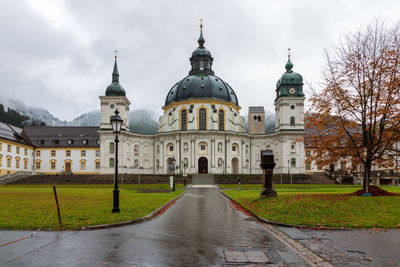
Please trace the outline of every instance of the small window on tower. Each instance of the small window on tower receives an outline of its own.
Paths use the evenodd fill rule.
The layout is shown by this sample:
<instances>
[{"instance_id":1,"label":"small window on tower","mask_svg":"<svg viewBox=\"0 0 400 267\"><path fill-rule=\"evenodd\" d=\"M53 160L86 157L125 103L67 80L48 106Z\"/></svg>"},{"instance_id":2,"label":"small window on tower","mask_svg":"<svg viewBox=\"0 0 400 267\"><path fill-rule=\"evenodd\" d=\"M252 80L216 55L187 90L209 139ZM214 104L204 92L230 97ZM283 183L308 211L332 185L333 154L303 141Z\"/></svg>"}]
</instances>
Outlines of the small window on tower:
<instances>
[{"instance_id":1,"label":"small window on tower","mask_svg":"<svg viewBox=\"0 0 400 267\"><path fill-rule=\"evenodd\" d=\"M295 117L290 117L290 125L295 125Z\"/></svg>"},{"instance_id":2,"label":"small window on tower","mask_svg":"<svg viewBox=\"0 0 400 267\"><path fill-rule=\"evenodd\" d=\"M290 107L293 111L295 109L295 105L291 105Z\"/></svg>"}]
</instances>

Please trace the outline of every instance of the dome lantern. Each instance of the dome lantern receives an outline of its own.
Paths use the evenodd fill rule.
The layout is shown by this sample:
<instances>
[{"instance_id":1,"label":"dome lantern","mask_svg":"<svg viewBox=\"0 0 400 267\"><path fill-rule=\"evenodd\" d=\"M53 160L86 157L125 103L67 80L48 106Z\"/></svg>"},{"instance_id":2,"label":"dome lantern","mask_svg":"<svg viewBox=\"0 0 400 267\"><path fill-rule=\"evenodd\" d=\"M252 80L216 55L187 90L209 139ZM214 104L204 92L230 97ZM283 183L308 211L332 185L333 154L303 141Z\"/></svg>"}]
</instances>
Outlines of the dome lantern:
<instances>
[{"instance_id":1,"label":"dome lantern","mask_svg":"<svg viewBox=\"0 0 400 267\"><path fill-rule=\"evenodd\" d=\"M234 105L239 106L238 99L233 89L225 82L220 78L214 75L214 72L211 67L213 62L213 58L208 50L204 46L205 40L202 33L203 24L201 19L200 30L200 36L198 40L199 47L193 52L190 58L191 65L191 69L188 76L177 82L169 91L165 101L165 107L170 105L171 103L183 101L191 99L214 100L218 100L229 103L233 103Z\"/></svg>"},{"instance_id":2,"label":"dome lantern","mask_svg":"<svg viewBox=\"0 0 400 267\"><path fill-rule=\"evenodd\" d=\"M198 73L204 73L215 74L212 70L212 65L213 59L210 52L204 47L205 40L203 36L202 31L203 25L201 19L200 28L200 35L198 41L199 46L192 54L191 59L190 57L191 66L191 70L189 73L190 75Z\"/></svg>"}]
</instances>

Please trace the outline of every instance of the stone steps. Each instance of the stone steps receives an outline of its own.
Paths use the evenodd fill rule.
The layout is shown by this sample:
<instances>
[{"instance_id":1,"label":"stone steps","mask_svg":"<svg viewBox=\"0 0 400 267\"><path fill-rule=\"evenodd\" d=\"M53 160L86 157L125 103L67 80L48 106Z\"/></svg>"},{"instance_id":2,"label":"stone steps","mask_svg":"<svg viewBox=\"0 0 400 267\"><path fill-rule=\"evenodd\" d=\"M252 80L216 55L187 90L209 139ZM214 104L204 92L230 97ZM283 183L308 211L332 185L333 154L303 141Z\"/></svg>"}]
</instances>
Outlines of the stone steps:
<instances>
[{"instance_id":1,"label":"stone steps","mask_svg":"<svg viewBox=\"0 0 400 267\"><path fill-rule=\"evenodd\" d=\"M192 185L214 185L215 183L214 179L214 175L212 174L193 174L192 177Z\"/></svg>"}]
</instances>

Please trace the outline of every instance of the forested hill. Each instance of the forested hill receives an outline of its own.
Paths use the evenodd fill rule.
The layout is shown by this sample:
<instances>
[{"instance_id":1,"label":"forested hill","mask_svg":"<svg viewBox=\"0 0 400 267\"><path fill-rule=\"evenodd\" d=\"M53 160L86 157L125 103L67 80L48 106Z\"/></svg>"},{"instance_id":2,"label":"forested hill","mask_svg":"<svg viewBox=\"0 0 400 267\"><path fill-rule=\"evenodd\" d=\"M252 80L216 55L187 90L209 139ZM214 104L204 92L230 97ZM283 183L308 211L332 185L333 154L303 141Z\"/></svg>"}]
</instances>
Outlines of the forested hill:
<instances>
[{"instance_id":1,"label":"forested hill","mask_svg":"<svg viewBox=\"0 0 400 267\"><path fill-rule=\"evenodd\" d=\"M43 126L47 125L45 123L41 121L20 113L18 111L8 107L6 111L4 107L1 103L0 105L0 121L6 123L22 128L26 126Z\"/></svg>"}]
</instances>

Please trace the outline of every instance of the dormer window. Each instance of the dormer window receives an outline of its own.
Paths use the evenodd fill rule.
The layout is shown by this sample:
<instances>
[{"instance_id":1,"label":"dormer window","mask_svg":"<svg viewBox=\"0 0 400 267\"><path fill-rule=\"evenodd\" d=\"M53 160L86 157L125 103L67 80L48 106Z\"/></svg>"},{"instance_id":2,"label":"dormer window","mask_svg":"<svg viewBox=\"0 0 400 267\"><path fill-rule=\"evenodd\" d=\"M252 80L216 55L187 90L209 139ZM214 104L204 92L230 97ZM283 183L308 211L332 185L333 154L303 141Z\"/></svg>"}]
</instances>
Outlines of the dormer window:
<instances>
[{"instance_id":1,"label":"dormer window","mask_svg":"<svg viewBox=\"0 0 400 267\"><path fill-rule=\"evenodd\" d=\"M56 145L59 144L59 140L53 140L52 143Z\"/></svg>"},{"instance_id":2,"label":"dormer window","mask_svg":"<svg viewBox=\"0 0 400 267\"><path fill-rule=\"evenodd\" d=\"M70 139L66 142L70 145L74 144L73 143L73 140L71 139Z\"/></svg>"},{"instance_id":3,"label":"dormer window","mask_svg":"<svg viewBox=\"0 0 400 267\"><path fill-rule=\"evenodd\" d=\"M88 140L87 139L83 139L85 140L82 140L82 144L84 144L84 145L88 144Z\"/></svg>"}]
</instances>

